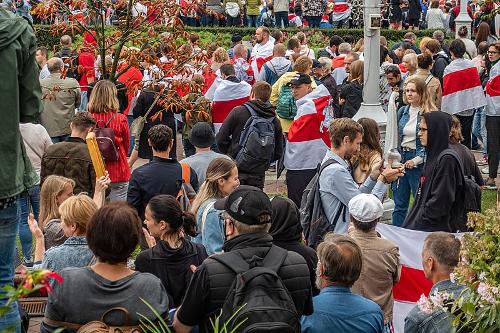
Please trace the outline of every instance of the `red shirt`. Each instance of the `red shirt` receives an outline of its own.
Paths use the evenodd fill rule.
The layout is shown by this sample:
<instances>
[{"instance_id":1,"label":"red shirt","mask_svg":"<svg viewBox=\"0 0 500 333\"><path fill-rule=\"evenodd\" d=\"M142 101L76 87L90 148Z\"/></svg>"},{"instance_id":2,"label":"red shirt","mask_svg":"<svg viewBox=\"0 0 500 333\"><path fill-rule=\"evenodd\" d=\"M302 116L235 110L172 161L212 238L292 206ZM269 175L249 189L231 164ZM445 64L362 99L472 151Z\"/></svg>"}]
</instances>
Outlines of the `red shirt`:
<instances>
[{"instance_id":1,"label":"red shirt","mask_svg":"<svg viewBox=\"0 0 500 333\"><path fill-rule=\"evenodd\" d=\"M123 74L119 76L117 80L125 85L127 88L128 106L123 112L123 114L128 115L130 111L130 107L132 106L132 100L136 94L138 86L142 82L143 76L140 70L133 66L123 73ZM123 64L118 67L118 72L119 72L128 65Z\"/></svg>"},{"instance_id":2,"label":"red shirt","mask_svg":"<svg viewBox=\"0 0 500 333\"><path fill-rule=\"evenodd\" d=\"M102 127L108 122L110 118L115 114L108 127L113 129L115 133L115 144L118 149L119 159L115 161L106 162L106 169L110 175L111 182L126 182L130 180L131 172L127 160L127 154L130 144L130 136L128 124L126 116L120 113L105 112L107 113L91 113L94 118L98 122L97 126Z\"/></svg>"},{"instance_id":3,"label":"red shirt","mask_svg":"<svg viewBox=\"0 0 500 333\"><path fill-rule=\"evenodd\" d=\"M95 75L94 64L95 60L93 52L83 49L79 54L78 58L79 72L81 73L81 77L79 83L81 87L81 91L87 91L88 82L89 78L93 83L95 80Z\"/></svg>"}]
</instances>

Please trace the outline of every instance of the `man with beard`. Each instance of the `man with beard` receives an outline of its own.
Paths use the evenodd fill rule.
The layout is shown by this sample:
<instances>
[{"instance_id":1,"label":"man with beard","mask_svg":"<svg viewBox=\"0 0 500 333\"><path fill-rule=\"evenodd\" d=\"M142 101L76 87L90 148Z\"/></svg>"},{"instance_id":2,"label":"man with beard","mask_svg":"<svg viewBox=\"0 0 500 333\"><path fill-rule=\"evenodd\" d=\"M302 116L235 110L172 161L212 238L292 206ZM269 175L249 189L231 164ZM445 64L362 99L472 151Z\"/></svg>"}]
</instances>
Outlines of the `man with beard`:
<instances>
[{"instance_id":1,"label":"man with beard","mask_svg":"<svg viewBox=\"0 0 500 333\"><path fill-rule=\"evenodd\" d=\"M266 27L263 26L256 29L255 37L256 43L252 49L251 56L251 65L256 77L260 79L260 73L262 69L263 64L268 61L272 59L274 44L275 40L270 34L270 30Z\"/></svg>"},{"instance_id":2,"label":"man with beard","mask_svg":"<svg viewBox=\"0 0 500 333\"><path fill-rule=\"evenodd\" d=\"M331 149L327 151L322 163L330 163L330 165L326 166L319 177L319 182L322 205L325 214L335 233L347 234L349 221L347 207L350 200L357 195L361 193L373 193L381 202L386 192L386 184L390 183L398 179L402 174L402 168L386 168L381 172L382 161L378 166L374 168L370 175L362 185L358 186L352 177L349 166L347 161L350 160L351 156L359 152L363 134L363 128L359 123L349 118L338 118L331 122L329 129L331 145Z\"/></svg>"},{"instance_id":3,"label":"man with beard","mask_svg":"<svg viewBox=\"0 0 500 333\"><path fill-rule=\"evenodd\" d=\"M321 290L320 294L313 298L314 314L301 318L302 333L339 332L351 332L380 333L384 332L383 315L380 307L375 302L353 293L350 289L360 276L363 261L361 249L352 238L342 235L328 234L317 249L318 259L316 284Z\"/></svg>"}]
</instances>

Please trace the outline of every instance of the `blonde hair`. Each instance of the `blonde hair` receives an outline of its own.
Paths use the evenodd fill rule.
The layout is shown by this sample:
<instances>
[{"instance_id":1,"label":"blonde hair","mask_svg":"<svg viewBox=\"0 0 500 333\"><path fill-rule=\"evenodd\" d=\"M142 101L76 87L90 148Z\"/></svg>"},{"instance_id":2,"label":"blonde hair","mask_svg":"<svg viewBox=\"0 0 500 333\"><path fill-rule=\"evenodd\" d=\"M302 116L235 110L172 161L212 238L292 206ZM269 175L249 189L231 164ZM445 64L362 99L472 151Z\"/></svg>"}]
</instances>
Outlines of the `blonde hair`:
<instances>
[{"instance_id":1,"label":"blonde hair","mask_svg":"<svg viewBox=\"0 0 500 333\"><path fill-rule=\"evenodd\" d=\"M357 60L353 62L352 61L350 73L351 75L351 81L357 80L360 84L364 84L364 62L361 60Z\"/></svg>"},{"instance_id":2,"label":"blonde hair","mask_svg":"<svg viewBox=\"0 0 500 333\"><path fill-rule=\"evenodd\" d=\"M313 64L312 60L308 57L304 55L303 56L299 56L295 61L293 65L293 70L297 72L302 73L309 74L312 68L312 64Z\"/></svg>"},{"instance_id":3,"label":"blonde hair","mask_svg":"<svg viewBox=\"0 0 500 333\"><path fill-rule=\"evenodd\" d=\"M106 80L100 80L95 86L92 91L88 105L88 112L95 113L118 112L119 108L119 102L117 96L117 90L115 84L110 81Z\"/></svg>"},{"instance_id":4,"label":"blonde hair","mask_svg":"<svg viewBox=\"0 0 500 333\"><path fill-rule=\"evenodd\" d=\"M423 37L419 44L419 48L420 48L423 54L424 50L425 49L426 49L427 44L431 39L432 41L432 38L427 36Z\"/></svg>"},{"instance_id":5,"label":"blonde hair","mask_svg":"<svg viewBox=\"0 0 500 333\"><path fill-rule=\"evenodd\" d=\"M43 231L44 226L51 220L60 218L59 210L59 206L57 203L57 197L62 194L64 190L66 185L69 184L74 188L75 182L71 179L64 177L55 175L51 175L46 178L43 183L41 187L40 196L40 208L39 217L40 227Z\"/></svg>"},{"instance_id":6,"label":"blonde hair","mask_svg":"<svg viewBox=\"0 0 500 333\"><path fill-rule=\"evenodd\" d=\"M418 62L416 53L407 53L409 54L405 54L402 59L404 63L405 61L408 62L412 68L411 68L413 73L418 67ZM410 70L410 68L406 68L408 69L409 72Z\"/></svg>"},{"instance_id":7,"label":"blonde hair","mask_svg":"<svg viewBox=\"0 0 500 333\"><path fill-rule=\"evenodd\" d=\"M420 96L420 106L422 113L430 112L433 111L437 111L437 108L434 103L431 97L424 80L414 76L411 76L405 81L404 85L405 91L408 83L414 83L417 94ZM406 90L405 92L405 100L406 98Z\"/></svg>"},{"instance_id":8,"label":"blonde hair","mask_svg":"<svg viewBox=\"0 0 500 333\"><path fill-rule=\"evenodd\" d=\"M86 233L87 225L94 214L98 208L96 203L87 195L83 193L71 197L64 201L59 207L59 211L61 222L68 226L75 225L77 230L78 235L83 235Z\"/></svg>"},{"instance_id":9,"label":"blonde hair","mask_svg":"<svg viewBox=\"0 0 500 333\"><path fill-rule=\"evenodd\" d=\"M213 160L209 165L206 173L206 177L194 201L193 202L191 212L196 216L197 213L202 203L209 199L214 198L223 198L224 194L220 191L218 183L218 179L228 179L230 176L232 171L237 167L236 163L232 160L225 158L220 157Z\"/></svg>"},{"instance_id":10,"label":"blonde hair","mask_svg":"<svg viewBox=\"0 0 500 333\"><path fill-rule=\"evenodd\" d=\"M351 50L354 52L362 52L364 49L364 38L360 38L356 43L353 49Z\"/></svg>"}]
</instances>

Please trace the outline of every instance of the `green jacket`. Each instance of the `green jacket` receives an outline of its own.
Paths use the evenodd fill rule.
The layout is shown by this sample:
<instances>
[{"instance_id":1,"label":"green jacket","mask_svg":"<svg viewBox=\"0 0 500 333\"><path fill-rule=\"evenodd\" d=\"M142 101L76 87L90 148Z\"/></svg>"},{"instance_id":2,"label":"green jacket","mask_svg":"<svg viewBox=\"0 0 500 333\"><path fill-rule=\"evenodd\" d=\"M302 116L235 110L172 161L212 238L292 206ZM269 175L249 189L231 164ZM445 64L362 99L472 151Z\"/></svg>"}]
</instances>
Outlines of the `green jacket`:
<instances>
[{"instance_id":1,"label":"green jacket","mask_svg":"<svg viewBox=\"0 0 500 333\"><path fill-rule=\"evenodd\" d=\"M258 15L260 14L260 10L259 8L261 1L259 0L247 0L246 3L247 11L247 15Z\"/></svg>"},{"instance_id":2,"label":"green jacket","mask_svg":"<svg viewBox=\"0 0 500 333\"><path fill-rule=\"evenodd\" d=\"M1 135L0 144L0 199L13 197L21 193L37 183L38 178L27 156L20 132L19 123L36 122L41 111L41 90L39 80L39 70L35 60L36 44L36 38L33 30L29 24L24 18L15 16L0 7L0 99L1 103L0 112L0 131Z\"/></svg>"}]
</instances>

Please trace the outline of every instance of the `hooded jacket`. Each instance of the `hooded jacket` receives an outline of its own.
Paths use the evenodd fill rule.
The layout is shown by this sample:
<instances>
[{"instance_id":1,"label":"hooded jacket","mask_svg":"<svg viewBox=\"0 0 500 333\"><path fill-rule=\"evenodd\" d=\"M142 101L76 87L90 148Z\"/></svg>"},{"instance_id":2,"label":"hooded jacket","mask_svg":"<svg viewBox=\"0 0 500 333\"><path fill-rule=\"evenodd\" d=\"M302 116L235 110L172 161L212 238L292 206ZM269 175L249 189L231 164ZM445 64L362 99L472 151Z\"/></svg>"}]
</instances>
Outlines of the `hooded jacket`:
<instances>
[{"instance_id":1,"label":"hooded jacket","mask_svg":"<svg viewBox=\"0 0 500 333\"><path fill-rule=\"evenodd\" d=\"M358 80L354 80L341 87L340 94L340 98L345 100L344 104L340 106L341 117L345 117L352 118L358 112L362 102L363 102L363 86Z\"/></svg>"},{"instance_id":2,"label":"hooded jacket","mask_svg":"<svg viewBox=\"0 0 500 333\"><path fill-rule=\"evenodd\" d=\"M32 28L24 18L16 16L0 7L0 64L0 100L2 101L0 129L2 136L0 143L0 150L2 154L0 161L0 200L13 197L28 189L38 183L38 177L27 156L25 147L23 143L18 123L36 122L41 112L41 90L39 80L39 69L35 60L36 44L36 38Z\"/></svg>"},{"instance_id":3,"label":"hooded jacket","mask_svg":"<svg viewBox=\"0 0 500 333\"><path fill-rule=\"evenodd\" d=\"M444 70L451 62L451 60L444 51L440 51L435 55L433 57L434 62L433 66L431 70L431 74L439 79L442 88L443 82Z\"/></svg>"},{"instance_id":4,"label":"hooded jacket","mask_svg":"<svg viewBox=\"0 0 500 333\"><path fill-rule=\"evenodd\" d=\"M442 154L449 146L449 135L451 123L451 116L443 112L430 112L423 115L427 128L427 140L426 151L427 157L414 204L404 223L403 227L410 229L432 232L436 231L455 232L464 228L467 217L464 206L464 197L463 190L464 182L458 161L449 154Z\"/></svg>"},{"instance_id":5,"label":"hooded jacket","mask_svg":"<svg viewBox=\"0 0 500 333\"><path fill-rule=\"evenodd\" d=\"M207 253L203 245L184 240L181 247L173 249L164 241L159 241L154 247L141 252L137 257L135 261L135 267L137 271L150 273L158 277L161 281L167 292L171 301L169 303L172 308L177 307L181 304L185 291L191 279L193 273L190 267L191 265L198 266L208 257Z\"/></svg>"},{"instance_id":6,"label":"hooded jacket","mask_svg":"<svg viewBox=\"0 0 500 333\"><path fill-rule=\"evenodd\" d=\"M303 230L300 221L300 214L298 208L292 200L282 197L274 197L271 202L272 203L273 217L272 223L269 232L273 238L273 244L289 251L295 252L299 254L305 259L310 272L312 286L314 296L320 292L315 288L316 272L316 267L318 259L316 252L311 248L305 245L302 241L302 234Z\"/></svg>"},{"instance_id":7,"label":"hooded jacket","mask_svg":"<svg viewBox=\"0 0 500 333\"><path fill-rule=\"evenodd\" d=\"M275 57L269 61L264 64L262 73L261 74L261 80L268 82L271 86L283 75L288 72L292 70L292 62L284 57Z\"/></svg>"},{"instance_id":8,"label":"hooded jacket","mask_svg":"<svg viewBox=\"0 0 500 333\"><path fill-rule=\"evenodd\" d=\"M224 121L219 131L216 136L216 141L220 152L228 155L233 158L235 158L240 149L239 143L241 134L247 121L250 117L250 113L244 105L240 105L232 110ZM247 102L256 112L260 116L267 118L274 117L275 137L275 148L273 161L280 159L283 153L283 137L280 123L276 116L274 108L270 102L263 102L259 100L252 100Z\"/></svg>"}]
</instances>

